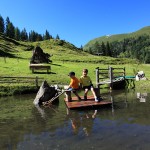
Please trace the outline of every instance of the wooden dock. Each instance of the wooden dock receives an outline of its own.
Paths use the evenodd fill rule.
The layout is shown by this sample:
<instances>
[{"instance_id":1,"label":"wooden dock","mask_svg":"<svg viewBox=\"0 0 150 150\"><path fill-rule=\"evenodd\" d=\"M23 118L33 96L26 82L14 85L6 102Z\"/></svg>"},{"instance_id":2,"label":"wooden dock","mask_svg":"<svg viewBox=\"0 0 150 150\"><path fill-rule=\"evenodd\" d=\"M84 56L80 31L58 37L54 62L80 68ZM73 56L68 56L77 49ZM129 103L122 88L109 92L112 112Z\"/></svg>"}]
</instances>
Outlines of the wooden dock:
<instances>
[{"instance_id":1,"label":"wooden dock","mask_svg":"<svg viewBox=\"0 0 150 150\"><path fill-rule=\"evenodd\" d=\"M94 106L98 107L101 106L108 105L112 104L112 102L103 100L99 102L95 102L95 100L93 96L88 96L86 101L85 102L82 96L81 99L83 99L79 101L77 98L78 97L72 97L72 101L71 102L67 102L65 97L64 100L66 104L66 106L70 109L82 108L91 107L96 107Z\"/></svg>"}]
</instances>

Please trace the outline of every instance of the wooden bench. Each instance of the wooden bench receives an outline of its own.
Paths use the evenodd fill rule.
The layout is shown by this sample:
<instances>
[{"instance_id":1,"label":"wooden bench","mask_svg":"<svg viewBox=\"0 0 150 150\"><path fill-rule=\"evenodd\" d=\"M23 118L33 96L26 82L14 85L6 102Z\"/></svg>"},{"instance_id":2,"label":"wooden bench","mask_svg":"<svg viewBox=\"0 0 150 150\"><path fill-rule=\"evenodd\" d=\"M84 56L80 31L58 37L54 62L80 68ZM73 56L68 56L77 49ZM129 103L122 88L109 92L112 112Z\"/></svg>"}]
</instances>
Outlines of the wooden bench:
<instances>
[{"instance_id":1,"label":"wooden bench","mask_svg":"<svg viewBox=\"0 0 150 150\"><path fill-rule=\"evenodd\" d=\"M29 67L32 71L33 74L35 70L47 70L47 72L48 74L51 69L51 66L43 64L30 64Z\"/></svg>"}]
</instances>

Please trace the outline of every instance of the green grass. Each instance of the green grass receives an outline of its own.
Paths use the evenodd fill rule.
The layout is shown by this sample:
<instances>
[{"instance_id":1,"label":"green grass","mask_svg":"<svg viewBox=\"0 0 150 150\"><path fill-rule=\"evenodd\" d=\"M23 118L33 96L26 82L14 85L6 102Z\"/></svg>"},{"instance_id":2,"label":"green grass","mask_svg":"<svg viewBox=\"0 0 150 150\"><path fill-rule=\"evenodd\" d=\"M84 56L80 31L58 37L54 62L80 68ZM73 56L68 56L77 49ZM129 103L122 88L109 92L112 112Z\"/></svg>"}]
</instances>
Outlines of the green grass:
<instances>
[{"instance_id":1,"label":"green grass","mask_svg":"<svg viewBox=\"0 0 150 150\"><path fill-rule=\"evenodd\" d=\"M20 42L7 38L3 36L0 36L0 51L3 52L8 52L14 56L13 58L5 57L0 57L0 76L21 76L34 77L38 76L43 78L43 81L47 80L49 84L55 84L64 85L69 84L70 80L68 76L69 71L73 71L75 72L77 77L80 77L84 68L87 68L89 71L89 75L91 78L94 84L95 84L95 68L97 67L104 68L108 68L108 66L117 67L126 67L126 75L134 75L135 71L139 70L143 70L148 78L150 73L149 69L149 65L145 65L141 64L137 65L135 60L131 59L115 58L98 56L94 56L85 52L81 51L82 50L75 47L75 46L67 42L60 40L50 40L39 42L33 42L35 43L27 42ZM51 73L47 75L46 69L44 72L40 71L33 74L29 67L30 58L32 57L32 48L37 45L41 45L40 46L46 54L47 53L48 53L53 56L50 59L52 60L51 69ZM30 86L32 90L33 86L27 84L21 84L17 83L19 84L1 84L1 88L3 86L3 90L0 91L0 95L4 95L8 93L8 89L16 89L17 92L19 88L22 91L25 87L25 90L28 90ZM15 93L15 91L11 92L9 93ZM4 88L5 86L6 88L5 90ZM18 87L23 87L23 89L22 88Z\"/></svg>"},{"instance_id":2,"label":"green grass","mask_svg":"<svg viewBox=\"0 0 150 150\"><path fill-rule=\"evenodd\" d=\"M45 73L36 72L33 74L31 70L29 68L28 60L24 59L20 59L19 62L17 59L13 58L7 58L6 60L6 64L3 60L2 62L2 57L1 60L0 67L1 71L0 75L3 76L20 76L37 77L35 76L42 77L44 82L44 80L47 80L49 84L60 84L64 85L69 84L70 80L69 76L68 78L68 74L70 71L74 71L75 72L77 77L79 77L82 75L82 71L85 67L86 68L89 70L89 75L93 81L94 85L96 81L95 68L97 67L104 68L108 68L108 63L107 65L95 63L76 62L72 62L68 61L67 62L57 61L53 60L53 62L51 65L51 73L49 74L48 75L46 71L44 71ZM111 65L109 66L116 67L125 67L126 69L126 75L129 76L133 76L134 74L134 70L143 70L145 73L147 78L150 78L150 76L149 65L145 65L141 64L140 65L134 64L124 64L122 65Z\"/></svg>"}]
</instances>

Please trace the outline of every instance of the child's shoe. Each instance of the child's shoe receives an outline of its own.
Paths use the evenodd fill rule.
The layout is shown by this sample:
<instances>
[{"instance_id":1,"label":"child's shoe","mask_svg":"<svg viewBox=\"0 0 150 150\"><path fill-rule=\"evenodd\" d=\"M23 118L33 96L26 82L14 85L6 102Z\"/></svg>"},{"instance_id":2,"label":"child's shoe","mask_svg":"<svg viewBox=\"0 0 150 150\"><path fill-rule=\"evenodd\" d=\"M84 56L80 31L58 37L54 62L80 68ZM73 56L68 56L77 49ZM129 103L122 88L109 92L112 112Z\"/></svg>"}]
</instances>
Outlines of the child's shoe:
<instances>
[{"instance_id":1,"label":"child's shoe","mask_svg":"<svg viewBox=\"0 0 150 150\"><path fill-rule=\"evenodd\" d=\"M96 96L95 101L95 102L99 102L99 100Z\"/></svg>"},{"instance_id":2,"label":"child's shoe","mask_svg":"<svg viewBox=\"0 0 150 150\"><path fill-rule=\"evenodd\" d=\"M95 102L99 102L103 100L101 97L96 97L95 100Z\"/></svg>"}]
</instances>

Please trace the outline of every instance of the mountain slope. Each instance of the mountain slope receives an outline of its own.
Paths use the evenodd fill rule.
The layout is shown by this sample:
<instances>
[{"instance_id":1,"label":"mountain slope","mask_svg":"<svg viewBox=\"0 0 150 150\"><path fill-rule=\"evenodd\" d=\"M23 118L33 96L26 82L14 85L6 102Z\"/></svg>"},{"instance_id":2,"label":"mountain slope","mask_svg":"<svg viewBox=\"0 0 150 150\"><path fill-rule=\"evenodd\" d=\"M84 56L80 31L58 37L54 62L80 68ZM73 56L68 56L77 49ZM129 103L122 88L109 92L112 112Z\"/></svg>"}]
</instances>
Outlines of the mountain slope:
<instances>
[{"instance_id":1,"label":"mountain slope","mask_svg":"<svg viewBox=\"0 0 150 150\"><path fill-rule=\"evenodd\" d=\"M142 63L150 63L150 26L143 28L135 32L126 34L120 34L108 36L103 36L90 41L83 47L84 51L86 51L92 54L99 54L105 56L109 56L117 58L131 58L139 60Z\"/></svg>"},{"instance_id":2,"label":"mountain slope","mask_svg":"<svg viewBox=\"0 0 150 150\"><path fill-rule=\"evenodd\" d=\"M134 63L136 62L135 60L127 59L121 59L109 57L101 56L94 56L88 53L83 51L83 50L76 47L72 44L63 40L53 39L37 42L26 42L16 41L12 39L8 38L1 34L0 35L0 57L14 57L23 59L27 59L28 62L32 56L33 51L37 45L41 47L45 53L47 53L51 55L52 56L51 59L53 62L59 61L66 62L64 61L73 62L89 62L94 63L113 64L124 64L130 62Z\"/></svg>"},{"instance_id":3,"label":"mountain slope","mask_svg":"<svg viewBox=\"0 0 150 150\"><path fill-rule=\"evenodd\" d=\"M96 38L88 42L83 48L85 50L87 49L96 42L100 43L104 42L105 44L107 41L110 42L119 41L117 42L121 41L126 38L136 37L141 35L145 35L144 34L150 35L150 26L146 26L148 27L145 27L137 31L131 33L123 34L109 35L104 36Z\"/></svg>"}]
</instances>

